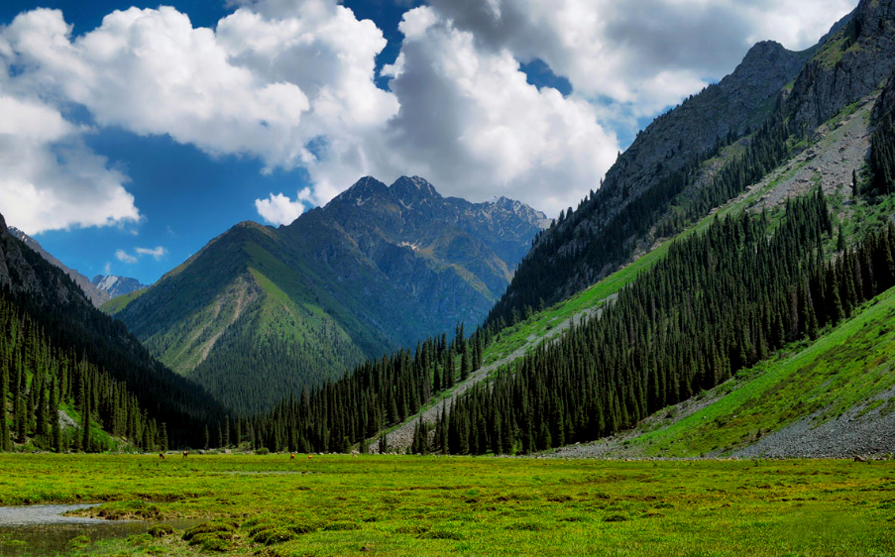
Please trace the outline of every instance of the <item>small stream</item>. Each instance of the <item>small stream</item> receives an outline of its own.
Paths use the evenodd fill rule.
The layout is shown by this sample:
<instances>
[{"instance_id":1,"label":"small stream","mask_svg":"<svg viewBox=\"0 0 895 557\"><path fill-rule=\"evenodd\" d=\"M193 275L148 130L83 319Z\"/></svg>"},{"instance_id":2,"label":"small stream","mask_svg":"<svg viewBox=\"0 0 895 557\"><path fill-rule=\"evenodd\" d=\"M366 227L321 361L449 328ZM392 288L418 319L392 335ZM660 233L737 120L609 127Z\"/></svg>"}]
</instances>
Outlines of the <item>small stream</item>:
<instances>
[{"instance_id":1,"label":"small stream","mask_svg":"<svg viewBox=\"0 0 895 557\"><path fill-rule=\"evenodd\" d=\"M10 507L0 507L0 556L16 557L57 555L71 550L69 541L79 536L86 535L93 542L103 539L126 537L147 532L150 527L156 524L170 524L174 529L181 530L193 526L202 520L132 521L111 521L82 517L62 516L67 512L97 506L93 504L80 504L78 505L41 505Z\"/></svg>"}]
</instances>

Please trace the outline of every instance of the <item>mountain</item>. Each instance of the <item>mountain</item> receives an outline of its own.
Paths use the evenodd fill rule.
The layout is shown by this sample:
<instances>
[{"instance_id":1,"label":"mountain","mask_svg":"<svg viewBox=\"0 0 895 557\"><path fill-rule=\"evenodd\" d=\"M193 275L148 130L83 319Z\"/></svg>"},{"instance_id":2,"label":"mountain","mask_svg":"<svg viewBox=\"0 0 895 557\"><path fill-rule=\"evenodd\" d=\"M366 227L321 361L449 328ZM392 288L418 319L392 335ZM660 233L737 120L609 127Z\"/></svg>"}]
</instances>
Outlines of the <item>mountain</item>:
<instances>
[{"instance_id":1,"label":"mountain","mask_svg":"<svg viewBox=\"0 0 895 557\"><path fill-rule=\"evenodd\" d=\"M538 236L504 296L469 344L460 341L364 365L309 400L285 400L256 424L266 447L280 446L278 436L314 450L366 449L379 437L378 450L470 454L539 452L564 446L559 455L686 456L845 456L891 453L895 379L889 366L893 349L890 321L895 307L895 59L895 0L865 0L814 48L794 54L773 43L757 44L731 76L657 119L618 160L600 189ZM472 371L462 363L470 343L480 355ZM336 438L315 435L319 430L340 432ZM394 411L409 399L409 412Z\"/></svg>"},{"instance_id":2,"label":"mountain","mask_svg":"<svg viewBox=\"0 0 895 557\"><path fill-rule=\"evenodd\" d=\"M31 438L32 431L23 415L30 415L39 401L42 406L53 396L49 385L55 384L63 406L68 399L79 401L73 412L89 417L88 423L98 423L110 433L129 435L128 443L141 448L155 449L169 440L173 446L200 446L205 424L221 423L224 412L204 390L177 375L152 358L136 338L120 323L95 308L78 285L64 272L8 232L5 222L0 215L0 303L3 315L1 328L5 335L1 377L5 380L19 379L19 386L0 385L4 394L16 395L25 402L13 400L14 423L22 424L19 439ZM81 443L80 449L111 448L108 444ZM130 422L121 421L131 415Z\"/></svg>"},{"instance_id":3,"label":"mountain","mask_svg":"<svg viewBox=\"0 0 895 557\"><path fill-rule=\"evenodd\" d=\"M75 270L69 268L49 253L35 240L22 231L14 227L8 227L9 234L21 241L32 250L40 255L47 261L67 274L81 289L93 305L98 307L112 299L109 293L99 288L85 276Z\"/></svg>"},{"instance_id":4,"label":"mountain","mask_svg":"<svg viewBox=\"0 0 895 557\"><path fill-rule=\"evenodd\" d=\"M90 283L97 289L107 294L112 299L129 294L133 292L147 288L147 285L142 284L136 279L128 277L121 277L114 275L96 275Z\"/></svg>"},{"instance_id":5,"label":"mountain","mask_svg":"<svg viewBox=\"0 0 895 557\"><path fill-rule=\"evenodd\" d=\"M603 278L638 253L646 252L659 239L674 234L746 188L788 157L801 139L842 109L872 93L891 72L893 53L887 21L887 3L863 2L853 13L843 18L817 46L802 52L791 52L774 42L757 43L732 73L653 121L611 167L601 187L552 229L545 232L522 263L508 290L488 319L510 321L514 310L518 315L542 302L552 304Z\"/></svg>"},{"instance_id":6,"label":"mountain","mask_svg":"<svg viewBox=\"0 0 895 557\"><path fill-rule=\"evenodd\" d=\"M274 228L248 222L234 226L144 292L132 294L132 299L116 314L159 360L209 389L211 393L243 415L270 407L287 393L296 393L336 377L368 358L375 358L403 346L411 347L421 338L451 330L462 321L470 327L479 324L511 280L514 268L546 221L545 215L507 198L476 204L440 195L431 184L420 178L401 178L390 186L366 176L323 207L309 210L290 225Z\"/></svg>"}]
</instances>

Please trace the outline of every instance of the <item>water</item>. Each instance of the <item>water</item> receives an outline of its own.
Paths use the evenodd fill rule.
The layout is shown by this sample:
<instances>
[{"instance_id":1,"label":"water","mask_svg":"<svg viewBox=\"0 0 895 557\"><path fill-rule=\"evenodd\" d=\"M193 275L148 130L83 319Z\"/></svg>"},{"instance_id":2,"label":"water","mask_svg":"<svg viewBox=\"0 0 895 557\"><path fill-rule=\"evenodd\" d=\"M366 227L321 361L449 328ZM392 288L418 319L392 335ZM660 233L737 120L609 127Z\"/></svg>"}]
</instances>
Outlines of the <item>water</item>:
<instances>
[{"instance_id":1,"label":"water","mask_svg":"<svg viewBox=\"0 0 895 557\"><path fill-rule=\"evenodd\" d=\"M174 528L180 530L193 526L202 520L137 521L111 521L82 517L62 516L66 512L97 506L90 504L78 505L39 505L19 507L0 507L0 555L14 557L54 555L70 551L69 541L84 534L94 542L102 539L126 537L147 532L150 527L156 524L169 524Z\"/></svg>"}]
</instances>

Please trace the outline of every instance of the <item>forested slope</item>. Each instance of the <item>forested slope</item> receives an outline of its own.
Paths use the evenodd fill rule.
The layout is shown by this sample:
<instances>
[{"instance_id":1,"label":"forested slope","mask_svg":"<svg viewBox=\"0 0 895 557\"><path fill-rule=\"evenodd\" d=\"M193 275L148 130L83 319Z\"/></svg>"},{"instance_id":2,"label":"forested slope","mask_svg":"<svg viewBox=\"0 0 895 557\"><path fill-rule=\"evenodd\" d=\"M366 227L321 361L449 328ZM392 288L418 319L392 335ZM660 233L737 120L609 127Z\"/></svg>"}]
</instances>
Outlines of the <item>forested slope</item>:
<instances>
[{"instance_id":1,"label":"forested slope","mask_svg":"<svg viewBox=\"0 0 895 557\"><path fill-rule=\"evenodd\" d=\"M890 224L887 169L892 130L886 121L893 84L883 81L895 66L895 55L878 51L893 32L892 2L863 2L851 19L802 59L803 69L775 95L759 123L722 138L709 151L683 151L678 168L667 172L630 200L593 221L601 198L599 192L540 236L513 282L529 264L527 303L520 303L513 285L478 334L486 356L507 325L519 322L569 292L564 285L581 283L580 264L605 271L615 255L633 252L632 231L645 236L634 243L646 248L662 236L676 235L680 239L646 255L637 275L627 274L617 300L553 341L544 343L495 377L468 390L433 424L420 423L411 450L474 454L532 452L616 433L657 411L717 385L791 345L835 329L862 304L895 284L895 233ZM404 380L431 389L431 374L408 375L400 357L381 363L383 380L355 389L340 381L326 391L326 401L310 395L304 402L286 403L257 422L272 434L261 440L298 438L305 423L340 432L341 447L367 442L374 429L398 423L390 414L377 421L352 416L352 407L377 407ZM778 189L820 152L844 146L826 139L848 119L868 118L874 102L868 167L863 154L843 161L849 168L849 183L821 187ZM856 225L843 219L871 213L883 226ZM334 445L306 435L306 447L331 451ZM831 86L829 74L853 77L848 85ZM328 408L327 413L308 418L313 407ZM624 225L611 234L613 219ZM717 218L704 215L720 207ZM591 255L604 263L587 262ZM354 419L366 427L350 426Z\"/></svg>"},{"instance_id":2,"label":"forested slope","mask_svg":"<svg viewBox=\"0 0 895 557\"><path fill-rule=\"evenodd\" d=\"M748 57L731 76L681 105L649 126L611 169L602 187L573 211L566 212L555 226L543 233L518 270L507 292L490 314L489 321L511 323L527 310L563 299L608 274L660 238L676 234L738 194L815 141L817 127L847 107L871 95L883 85L895 66L895 7L891 0L862 0L855 12L816 47L799 55L759 57L776 64L776 71L749 72L758 66ZM725 132L714 136L697 133L679 133L702 124L702 111L712 115L710 91L727 88L742 89L745 83L763 84L762 95L750 94L751 103L742 104L740 116L731 117ZM668 137L676 137L680 144L671 146ZM801 62L778 65L787 58ZM775 78L763 81L757 76L766 74ZM752 81L736 78L750 73ZM703 105L701 112L691 109ZM715 121L709 116L706 126Z\"/></svg>"},{"instance_id":3,"label":"forested slope","mask_svg":"<svg viewBox=\"0 0 895 557\"><path fill-rule=\"evenodd\" d=\"M134 407L123 393L135 396L145 417L141 419L142 428L135 426L128 431L141 434L128 440L138 447L156 446L161 439L158 433L162 423L168 424L168 439L173 446L198 444L206 423L217 423L223 419L224 412L205 390L178 376L152 358L139 342L123 325L94 308L77 285L61 270L53 266L8 233L4 221L0 216L0 290L7 315L7 327L18 320L18 331L33 330L39 338L30 342L28 351L13 336L13 329L8 328L3 332L9 336L3 360L10 380L20 379L17 392L10 387L7 392L27 397L31 405L28 415L35 416L35 402L51 395L48 381L60 381L74 363L85 367L84 381L90 381L92 401L87 407L94 420L99 419L101 390L115 382L121 406ZM36 384L29 379L22 385L20 377L32 377L38 371ZM15 413L16 400L9 399L8 409ZM67 404L63 397L67 393L59 392L60 404ZM152 419L157 425L155 434L151 432ZM72 381L68 387L78 389ZM31 430L26 426L26 437Z\"/></svg>"}]
</instances>

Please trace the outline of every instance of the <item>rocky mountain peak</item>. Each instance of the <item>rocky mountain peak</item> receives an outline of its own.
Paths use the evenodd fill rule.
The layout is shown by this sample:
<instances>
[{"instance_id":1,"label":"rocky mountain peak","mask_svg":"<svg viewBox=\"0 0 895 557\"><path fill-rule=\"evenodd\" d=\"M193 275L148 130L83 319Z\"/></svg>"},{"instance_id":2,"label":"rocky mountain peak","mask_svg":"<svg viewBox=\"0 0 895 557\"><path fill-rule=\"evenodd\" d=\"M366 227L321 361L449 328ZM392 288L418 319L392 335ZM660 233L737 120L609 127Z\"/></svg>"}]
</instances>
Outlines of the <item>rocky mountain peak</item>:
<instances>
[{"instance_id":1,"label":"rocky mountain peak","mask_svg":"<svg viewBox=\"0 0 895 557\"><path fill-rule=\"evenodd\" d=\"M30 249L37 253L49 263L65 272L81 289L86 296L94 306L98 307L110 299L108 293L102 291L93 286L88 278L77 271L69 268L47 251L34 239L29 236L23 231L14 227L9 227L7 230L4 224L4 229L13 237L19 240Z\"/></svg>"},{"instance_id":2,"label":"rocky mountain peak","mask_svg":"<svg viewBox=\"0 0 895 557\"><path fill-rule=\"evenodd\" d=\"M0 235L8 233L8 229L4 219L2 215L0 215Z\"/></svg>"},{"instance_id":3,"label":"rocky mountain peak","mask_svg":"<svg viewBox=\"0 0 895 557\"><path fill-rule=\"evenodd\" d=\"M388 187L384 183L370 176L366 176L359 180L333 200L346 201L351 200L358 204L362 204L365 201L377 195L388 194Z\"/></svg>"},{"instance_id":4,"label":"rocky mountain peak","mask_svg":"<svg viewBox=\"0 0 895 557\"><path fill-rule=\"evenodd\" d=\"M426 199L441 199L442 197L429 182L424 179L417 176L410 177L402 176L389 187L389 191L393 197L405 207L410 208L420 201Z\"/></svg>"},{"instance_id":5,"label":"rocky mountain peak","mask_svg":"<svg viewBox=\"0 0 895 557\"><path fill-rule=\"evenodd\" d=\"M124 277L113 275L103 276L105 275L96 275L91 282L92 285L104 292L108 293L111 298L113 298L133 292L147 287L136 279L129 277Z\"/></svg>"}]
</instances>

